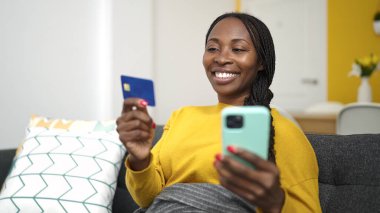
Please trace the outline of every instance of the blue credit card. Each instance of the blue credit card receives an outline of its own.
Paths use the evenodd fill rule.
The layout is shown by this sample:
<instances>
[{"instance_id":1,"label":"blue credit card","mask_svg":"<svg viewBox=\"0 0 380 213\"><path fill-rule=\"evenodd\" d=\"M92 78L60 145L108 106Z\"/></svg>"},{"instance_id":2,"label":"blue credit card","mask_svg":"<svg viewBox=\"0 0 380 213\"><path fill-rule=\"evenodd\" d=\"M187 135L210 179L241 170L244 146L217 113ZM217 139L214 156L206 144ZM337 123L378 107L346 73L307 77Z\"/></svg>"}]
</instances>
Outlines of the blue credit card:
<instances>
[{"instance_id":1,"label":"blue credit card","mask_svg":"<svg viewBox=\"0 0 380 213\"><path fill-rule=\"evenodd\" d=\"M151 80L133 77L122 75L121 74L121 79L123 95L124 99L131 98L139 98L143 99L148 102L149 107L150 106L155 106L154 88L153 81Z\"/></svg>"}]
</instances>

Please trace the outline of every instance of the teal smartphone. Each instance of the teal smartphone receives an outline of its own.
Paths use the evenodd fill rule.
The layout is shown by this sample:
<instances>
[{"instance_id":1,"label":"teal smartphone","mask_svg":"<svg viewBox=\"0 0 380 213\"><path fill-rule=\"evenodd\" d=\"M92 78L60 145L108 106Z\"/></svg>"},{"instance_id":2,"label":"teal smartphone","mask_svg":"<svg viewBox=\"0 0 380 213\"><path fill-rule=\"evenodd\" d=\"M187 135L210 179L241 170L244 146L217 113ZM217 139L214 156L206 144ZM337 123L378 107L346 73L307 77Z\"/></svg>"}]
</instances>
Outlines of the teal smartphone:
<instances>
[{"instance_id":1,"label":"teal smartphone","mask_svg":"<svg viewBox=\"0 0 380 213\"><path fill-rule=\"evenodd\" d=\"M227 147L231 145L245 149L259 156L264 159L268 159L269 138L270 132L270 111L266 107L260 106L244 106L240 107L228 107L222 110L222 134L223 154L232 156L247 165L251 165L239 158L234 156L229 152L227 151Z\"/></svg>"}]
</instances>

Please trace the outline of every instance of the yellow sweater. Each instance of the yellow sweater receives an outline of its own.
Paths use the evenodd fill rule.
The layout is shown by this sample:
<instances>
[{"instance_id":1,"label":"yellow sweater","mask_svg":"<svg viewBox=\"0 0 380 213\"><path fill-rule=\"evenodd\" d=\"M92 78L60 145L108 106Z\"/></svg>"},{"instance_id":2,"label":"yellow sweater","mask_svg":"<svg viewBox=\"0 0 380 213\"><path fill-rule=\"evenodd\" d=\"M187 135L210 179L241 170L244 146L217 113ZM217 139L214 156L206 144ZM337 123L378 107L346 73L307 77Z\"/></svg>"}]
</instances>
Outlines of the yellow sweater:
<instances>
[{"instance_id":1,"label":"yellow sweater","mask_svg":"<svg viewBox=\"0 0 380 213\"><path fill-rule=\"evenodd\" d=\"M193 107L184 107L174 112L164 128L163 136L151 151L151 161L149 166L141 171L132 171L126 161L127 170L126 181L129 192L138 205L142 207L148 207L164 187L177 183L184 183L195 182L219 184L217 173L213 165L215 153L221 153L221 110L228 105L219 104L215 106ZM318 167L315 154L309 142L301 130L290 121L273 109L272 114L275 131L275 140L276 164L280 171L280 179L281 185L285 192L285 201L282 212L321 212L318 193Z\"/></svg>"}]
</instances>

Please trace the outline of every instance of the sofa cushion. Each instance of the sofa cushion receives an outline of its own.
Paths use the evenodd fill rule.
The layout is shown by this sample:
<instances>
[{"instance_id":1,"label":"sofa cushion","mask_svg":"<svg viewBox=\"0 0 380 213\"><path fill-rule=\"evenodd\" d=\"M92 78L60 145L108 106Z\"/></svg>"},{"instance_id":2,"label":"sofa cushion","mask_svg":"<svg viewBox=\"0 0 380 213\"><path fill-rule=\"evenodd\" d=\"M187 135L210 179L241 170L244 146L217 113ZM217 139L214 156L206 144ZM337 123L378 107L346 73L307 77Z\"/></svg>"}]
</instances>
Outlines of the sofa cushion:
<instances>
[{"instance_id":1,"label":"sofa cushion","mask_svg":"<svg viewBox=\"0 0 380 213\"><path fill-rule=\"evenodd\" d=\"M32 116L28 126L29 128L36 127L42 127L48 129L62 129L73 132L73 131L80 132L110 132L115 131L116 127L115 120L107 120L103 121L99 120L73 120L57 118L52 118L41 116Z\"/></svg>"},{"instance_id":2,"label":"sofa cushion","mask_svg":"<svg viewBox=\"0 0 380 213\"><path fill-rule=\"evenodd\" d=\"M113 198L116 190L117 176L125 154L125 148L119 140L119 136L115 130L115 122L83 121L70 121L58 119L50 119L38 117L31 120L27 136L14 159L11 169L0 194L0 205L5 212L26 211L69 212L73 211L96 212L111 212Z\"/></svg>"},{"instance_id":3,"label":"sofa cushion","mask_svg":"<svg viewBox=\"0 0 380 213\"><path fill-rule=\"evenodd\" d=\"M9 149L5 150L0 150L0 184L1 187L3 183L7 176L9 169L10 168L12 164L12 160L15 154L15 149Z\"/></svg>"},{"instance_id":4,"label":"sofa cushion","mask_svg":"<svg viewBox=\"0 0 380 213\"><path fill-rule=\"evenodd\" d=\"M380 204L374 197L380 198L380 134L364 134L362 135L307 135L315 151L319 166L319 184L321 205L324 212L377 212L380 208Z\"/></svg>"}]
</instances>

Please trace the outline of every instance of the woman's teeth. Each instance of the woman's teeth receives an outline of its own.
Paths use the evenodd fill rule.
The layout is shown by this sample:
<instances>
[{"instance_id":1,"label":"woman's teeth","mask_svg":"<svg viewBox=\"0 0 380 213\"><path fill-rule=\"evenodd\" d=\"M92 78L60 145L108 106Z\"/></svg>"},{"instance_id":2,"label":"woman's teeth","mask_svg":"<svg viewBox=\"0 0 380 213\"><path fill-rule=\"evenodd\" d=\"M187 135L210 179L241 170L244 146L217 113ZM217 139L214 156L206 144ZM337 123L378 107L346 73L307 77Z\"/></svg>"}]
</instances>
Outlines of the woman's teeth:
<instances>
[{"instance_id":1,"label":"woman's teeth","mask_svg":"<svg viewBox=\"0 0 380 213\"><path fill-rule=\"evenodd\" d=\"M235 73L221 72L215 72L215 76L218 78L231 78L236 77L240 74Z\"/></svg>"}]
</instances>

